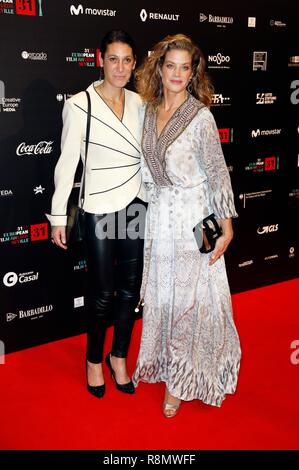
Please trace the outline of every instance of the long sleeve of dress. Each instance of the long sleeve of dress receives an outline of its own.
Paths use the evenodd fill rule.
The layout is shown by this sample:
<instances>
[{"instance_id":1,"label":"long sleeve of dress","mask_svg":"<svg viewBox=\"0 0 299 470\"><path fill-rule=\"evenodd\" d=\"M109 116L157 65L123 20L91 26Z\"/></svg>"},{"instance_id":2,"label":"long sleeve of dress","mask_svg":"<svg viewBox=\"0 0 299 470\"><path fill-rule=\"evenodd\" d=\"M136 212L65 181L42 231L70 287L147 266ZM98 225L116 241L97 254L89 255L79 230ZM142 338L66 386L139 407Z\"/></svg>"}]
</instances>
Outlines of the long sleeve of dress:
<instances>
[{"instance_id":1,"label":"long sleeve of dress","mask_svg":"<svg viewBox=\"0 0 299 470\"><path fill-rule=\"evenodd\" d=\"M83 137L80 128L74 105L67 101L66 100L63 110L63 128L61 142L61 154L55 168L54 180L55 184L55 191L53 196L51 214L47 214L47 217L52 225L66 225L67 216L66 213L68 199L73 186L73 183L76 170L80 157L80 149Z\"/></svg>"},{"instance_id":2,"label":"long sleeve of dress","mask_svg":"<svg viewBox=\"0 0 299 470\"><path fill-rule=\"evenodd\" d=\"M233 191L232 190L230 177L222 150L218 131L213 114L206 108L198 113L198 123L195 127L195 138L198 142L200 164L204 170L207 176L211 194L212 207L216 217L221 219L225 219L238 216L235 208Z\"/></svg>"}]
</instances>

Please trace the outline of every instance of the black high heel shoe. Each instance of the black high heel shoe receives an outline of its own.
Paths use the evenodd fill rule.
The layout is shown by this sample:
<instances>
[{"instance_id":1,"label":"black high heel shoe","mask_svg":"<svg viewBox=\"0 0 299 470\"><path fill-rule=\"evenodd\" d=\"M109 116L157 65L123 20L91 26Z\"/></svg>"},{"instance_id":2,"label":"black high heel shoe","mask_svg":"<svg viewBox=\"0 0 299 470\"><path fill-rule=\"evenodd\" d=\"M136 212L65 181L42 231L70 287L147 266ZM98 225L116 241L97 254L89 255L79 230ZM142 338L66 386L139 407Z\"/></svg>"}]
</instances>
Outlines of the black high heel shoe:
<instances>
[{"instance_id":1,"label":"black high heel shoe","mask_svg":"<svg viewBox=\"0 0 299 470\"><path fill-rule=\"evenodd\" d=\"M88 384L87 367L87 360L86 362L86 373L87 389L89 393L98 398L103 398L103 397L105 393L105 388L106 390L105 384L98 386L92 386Z\"/></svg>"},{"instance_id":2,"label":"black high heel shoe","mask_svg":"<svg viewBox=\"0 0 299 470\"><path fill-rule=\"evenodd\" d=\"M111 375L115 382L116 388L120 391L129 394L133 394L135 393L135 389L132 381L129 382L125 384L120 384L116 381L115 372L112 367L110 359L111 353L108 353L106 357L105 361L111 373Z\"/></svg>"}]
</instances>

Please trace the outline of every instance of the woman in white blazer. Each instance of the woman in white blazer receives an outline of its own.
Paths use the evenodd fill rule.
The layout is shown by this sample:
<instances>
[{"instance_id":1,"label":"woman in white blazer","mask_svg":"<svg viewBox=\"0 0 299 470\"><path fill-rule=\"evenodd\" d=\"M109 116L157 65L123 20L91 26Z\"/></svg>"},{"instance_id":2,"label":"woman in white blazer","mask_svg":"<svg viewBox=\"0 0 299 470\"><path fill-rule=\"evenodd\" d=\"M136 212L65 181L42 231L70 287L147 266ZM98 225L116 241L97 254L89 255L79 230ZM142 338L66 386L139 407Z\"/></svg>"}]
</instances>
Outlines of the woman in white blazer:
<instances>
[{"instance_id":1,"label":"woman in white blazer","mask_svg":"<svg viewBox=\"0 0 299 470\"><path fill-rule=\"evenodd\" d=\"M87 336L86 371L88 392L101 399L106 391L102 367L103 349L106 327L113 310L113 303L117 301L114 319L114 331L112 348L105 360L115 381L117 389L123 392L133 394L135 390L126 370L126 360L134 319L134 308L138 302L141 279L143 251L143 240L141 236L131 236L128 229L137 211L145 213L144 197L140 173L140 146L143 111L141 100L137 94L124 88L130 78L136 63L135 46L130 36L124 31L113 30L106 34L101 43L101 63L104 73L104 80L93 83L87 89L91 99L91 119L88 155L86 166L84 208L86 215L86 229L85 238L89 278L89 290L87 300L89 318ZM55 190L52 201L51 215L48 215L52 228L52 240L57 246L66 249L66 209L80 155L84 162L87 107L86 92L80 92L66 101L63 111L63 128L61 144L61 154L55 169Z\"/></svg>"}]
</instances>

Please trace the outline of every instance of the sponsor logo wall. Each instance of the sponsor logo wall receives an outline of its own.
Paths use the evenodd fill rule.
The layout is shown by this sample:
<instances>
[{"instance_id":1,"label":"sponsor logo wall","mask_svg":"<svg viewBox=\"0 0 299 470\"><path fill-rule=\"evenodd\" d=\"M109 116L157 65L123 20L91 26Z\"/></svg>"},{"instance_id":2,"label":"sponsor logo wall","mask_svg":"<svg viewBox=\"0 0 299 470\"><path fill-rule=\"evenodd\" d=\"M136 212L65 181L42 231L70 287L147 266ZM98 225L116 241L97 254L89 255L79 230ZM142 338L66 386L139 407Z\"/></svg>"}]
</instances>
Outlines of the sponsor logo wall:
<instances>
[{"instance_id":1,"label":"sponsor logo wall","mask_svg":"<svg viewBox=\"0 0 299 470\"><path fill-rule=\"evenodd\" d=\"M0 338L9 352L82 332L85 327L85 306L87 266L83 247L65 252L53 247L49 240L50 228L45 213L50 211L54 169L59 156L63 106L66 100L100 77L100 38L107 30L123 27L136 41L139 64L161 37L178 32L189 34L201 47L214 88L211 110L215 117L223 150L232 181L238 215L234 222L235 237L226 255L226 262L232 292L239 292L293 278L298 275L298 236L293 227L298 217L299 194L298 183L299 161L299 50L297 38L296 3L278 0L269 8L256 0L240 7L233 1L212 0L186 6L169 0L136 2L85 0L0 0L0 33L5 39L5 47L0 49L0 212L0 297ZM127 87L135 88L132 79Z\"/></svg>"}]
</instances>

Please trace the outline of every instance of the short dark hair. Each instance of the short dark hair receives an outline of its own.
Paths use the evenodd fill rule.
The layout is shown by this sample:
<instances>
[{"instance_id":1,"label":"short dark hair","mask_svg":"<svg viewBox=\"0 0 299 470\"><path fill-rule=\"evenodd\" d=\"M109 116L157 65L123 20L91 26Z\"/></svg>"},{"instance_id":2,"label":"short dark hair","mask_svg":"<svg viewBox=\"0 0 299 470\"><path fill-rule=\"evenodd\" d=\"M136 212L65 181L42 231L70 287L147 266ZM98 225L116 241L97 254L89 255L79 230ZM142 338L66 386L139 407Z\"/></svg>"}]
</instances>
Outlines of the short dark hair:
<instances>
[{"instance_id":1,"label":"short dark hair","mask_svg":"<svg viewBox=\"0 0 299 470\"><path fill-rule=\"evenodd\" d=\"M112 30L107 32L101 40L100 49L102 57L105 55L108 45L113 43L116 42L120 42L126 44L130 46L132 50L133 56L136 57L136 47L134 42L132 38L126 31L122 30Z\"/></svg>"}]
</instances>

